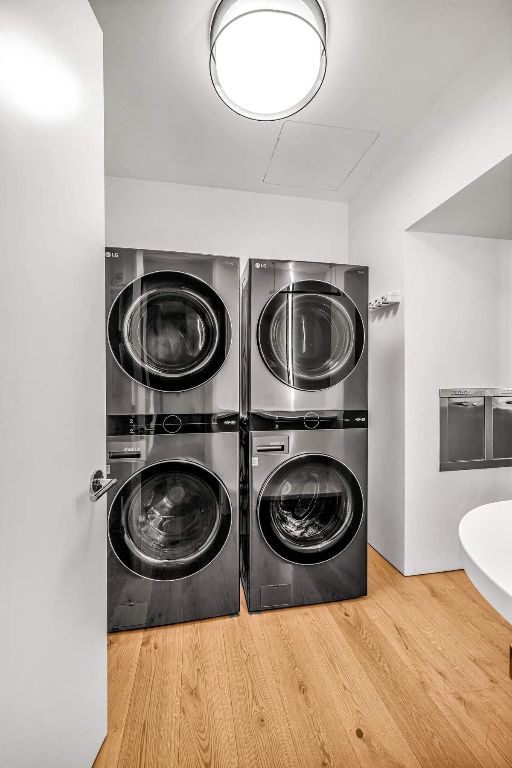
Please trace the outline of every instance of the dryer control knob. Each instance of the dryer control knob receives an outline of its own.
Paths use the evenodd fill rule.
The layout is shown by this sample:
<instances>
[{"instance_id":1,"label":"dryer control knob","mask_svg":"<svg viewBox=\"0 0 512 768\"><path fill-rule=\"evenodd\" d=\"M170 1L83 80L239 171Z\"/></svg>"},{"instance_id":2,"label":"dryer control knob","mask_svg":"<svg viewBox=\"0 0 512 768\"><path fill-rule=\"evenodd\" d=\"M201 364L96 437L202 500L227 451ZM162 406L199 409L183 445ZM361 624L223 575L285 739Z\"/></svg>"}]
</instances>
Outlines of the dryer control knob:
<instances>
[{"instance_id":1,"label":"dryer control knob","mask_svg":"<svg viewBox=\"0 0 512 768\"><path fill-rule=\"evenodd\" d=\"M303 422L304 420L304 426L308 429L316 429L320 423L320 419L319 415L315 412L307 412L304 417Z\"/></svg>"},{"instance_id":2,"label":"dryer control knob","mask_svg":"<svg viewBox=\"0 0 512 768\"><path fill-rule=\"evenodd\" d=\"M176 415L169 415L164 418L163 425L164 430L168 433L175 433L179 431L182 425L181 419Z\"/></svg>"}]
</instances>

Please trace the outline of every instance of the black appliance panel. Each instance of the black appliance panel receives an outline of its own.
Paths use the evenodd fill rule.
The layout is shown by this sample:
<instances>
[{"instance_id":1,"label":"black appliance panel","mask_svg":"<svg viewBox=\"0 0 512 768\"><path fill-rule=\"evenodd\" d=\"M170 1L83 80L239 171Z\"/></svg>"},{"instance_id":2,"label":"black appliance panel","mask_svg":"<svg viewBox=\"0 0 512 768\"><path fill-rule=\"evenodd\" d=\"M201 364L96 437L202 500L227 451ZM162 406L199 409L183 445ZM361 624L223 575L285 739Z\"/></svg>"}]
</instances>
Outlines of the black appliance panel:
<instances>
[{"instance_id":1,"label":"black appliance panel","mask_svg":"<svg viewBox=\"0 0 512 768\"><path fill-rule=\"evenodd\" d=\"M278 430L307 430L364 429L368 427L368 411L346 411L307 411L287 412L283 411L270 413L254 412L249 415L248 422L249 429L255 431Z\"/></svg>"},{"instance_id":2,"label":"black appliance panel","mask_svg":"<svg viewBox=\"0 0 512 768\"><path fill-rule=\"evenodd\" d=\"M107 416L107 436L146 435L158 435L184 433L202 433L237 432L239 424L239 413L208 414L204 413L183 414L130 414Z\"/></svg>"}]
</instances>

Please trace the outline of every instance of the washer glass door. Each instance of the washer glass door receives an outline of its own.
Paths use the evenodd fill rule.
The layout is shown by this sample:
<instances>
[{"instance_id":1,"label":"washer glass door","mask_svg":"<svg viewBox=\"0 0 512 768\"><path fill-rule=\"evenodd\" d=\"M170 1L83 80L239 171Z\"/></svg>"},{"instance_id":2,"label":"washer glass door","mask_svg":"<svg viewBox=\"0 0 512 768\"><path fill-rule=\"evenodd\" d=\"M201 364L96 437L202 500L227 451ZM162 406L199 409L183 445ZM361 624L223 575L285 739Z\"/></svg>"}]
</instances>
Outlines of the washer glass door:
<instances>
[{"instance_id":1,"label":"washer glass door","mask_svg":"<svg viewBox=\"0 0 512 768\"><path fill-rule=\"evenodd\" d=\"M316 564L330 559L345 549L354 537L361 523L363 511L363 501L360 487L356 479L349 469L336 459L320 454L306 454L291 459L278 467L269 477L262 488L258 502L258 519L263 536L271 548L284 559L299 564Z\"/></svg>"},{"instance_id":2,"label":"washer glass door","mask_svg":"<svg viewBox=\"0 0 512 768\"><path fill-rule=\"evenodd\" d=\"M353 371L359 360L364 346L364 326L358 309L349 297L334 286L318 281L299 281L286 286L269 300L263 309L258 322L258 343L261 355L266 365L276 378L295 389L311 391L326 389L342 381Z\"/></svg>"},{"instance_id":3,"label":"washer glass door","mask_svg":"<svg viewBox=\"0 0 512 768\"><path fill-rule=\"evenodd\" d=\"M192 575L205 567L219 554L227 539L231 525L231 508L227 492L219 479L202 465L187 460L172 460L149 465L133 475L122 487L113 502L109 515L109 536L112 547L119 560L134 573L155 580L172 580Z\"/></svg>"},{"instance_id":4,"label":"washer glass door","mask_svg":"<svg viewBox=\"0 0 512 768\"><path fill-rule=\"evenodd\" d=\"M108 335L110 347L117 362L129 376L145 386L160 391L182 391L202 385L216 374L226 359L231 344L231 325L227 309L217 293L204 282L190 275L173 271L160 271L143 276L124 288L113 304L108 321Z\"/></svg>"}]
</instances>

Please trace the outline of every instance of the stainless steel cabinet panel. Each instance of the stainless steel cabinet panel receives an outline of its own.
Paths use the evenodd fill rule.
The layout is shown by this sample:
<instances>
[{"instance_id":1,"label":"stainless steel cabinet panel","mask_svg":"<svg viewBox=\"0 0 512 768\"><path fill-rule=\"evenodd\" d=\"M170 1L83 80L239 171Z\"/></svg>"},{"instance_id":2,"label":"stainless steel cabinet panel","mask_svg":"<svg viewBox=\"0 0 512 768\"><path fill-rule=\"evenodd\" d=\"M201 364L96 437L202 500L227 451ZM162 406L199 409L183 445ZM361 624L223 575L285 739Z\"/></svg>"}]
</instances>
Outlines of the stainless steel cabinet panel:
<instances>
[{"instance_id":1,"label":"stainless steel cabinet panel","mask_svg":"<svg viewBox=\"0 0 512 768\"><path fill-rule=\"evenodd\" d=\"M509 395L508 397L494 397L492 405L493 439L493 458L512 458L512 399Z\"/></svg>"},{"instance_id":2,"label":"stainless steel cabinet panel","mask_svg":"<svg viewBox=\"0 0 512 768\"><path fill-rule=\"evenodd\" d=\"M462 389L443 389L439 390L440 404L440 471L462 470L512 466L512 388L466 388Z\"/></svg>"},{"instance_id":3,"label":"stainless steel cabinet panel","mask_svg":"<svg viewBox=\"0 0 512 768\"><path fill-rule=\"evenodd\" d=\"M476 398L452 398L448 399L447 460L450 461L484 460L485 456L485 402L483 397Z\"/></svg>"}]
</instances>

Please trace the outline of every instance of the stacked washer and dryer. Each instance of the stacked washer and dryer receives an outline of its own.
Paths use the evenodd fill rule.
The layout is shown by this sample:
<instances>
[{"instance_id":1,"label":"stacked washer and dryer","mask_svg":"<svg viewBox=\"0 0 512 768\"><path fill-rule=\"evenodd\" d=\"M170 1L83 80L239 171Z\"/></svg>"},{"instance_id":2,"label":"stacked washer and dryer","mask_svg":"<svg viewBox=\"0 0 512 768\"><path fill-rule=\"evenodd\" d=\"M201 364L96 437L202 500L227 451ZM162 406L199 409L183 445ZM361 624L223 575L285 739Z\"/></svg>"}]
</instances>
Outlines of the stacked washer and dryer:
<instances>
[{"instance_id":1,"label":"stacked washer and dryer","mask_svg":"<svg viewBox=\"0 0 512 768\"><path fill-rule=\"evenodd\" d=\"M109 474L118 484L109 492L108 547L108 631L154 626L239 612L238 504L239 492L238 423L239 419L239 264L238 259L137 249L110 248L106 251L107 369L107 458Z\"/></svg>"},{"instance_id":2,"label":"stacked washer and dryer","mask_svg":"<svg viewBox=\"0 0 512 768\"><path fill-rule=\"evenodd\" d=\"M239 340L239 268L238 259L194 254L123 248L106 250L107 378L107 449L109 478L118 482L109 492L108 546L108 628L110 632L238 613L240 571L249 611L351 598L366 594L367 360L368 271L366 267L320 263L250 260L242 278L242 332ZM241 354L241 420L239 396L240 350ZM241 507L239 536L239 492Z\"/></svg>"},{"instance_id":3,"label":"stacked washer and dryer","mask_svg":"<svg viewBox=\"0 0 512 768\"><path fill-rule=\"evenodd\" d=\"M249 611L254 611L352 598L367 594L367 534L366 511L367 468L367 348L368 272L366 267L320 263L250 260L242 276L242 324L241 335L242 379L241 418L241 575Z\"/></svg>"}]
</instances>

